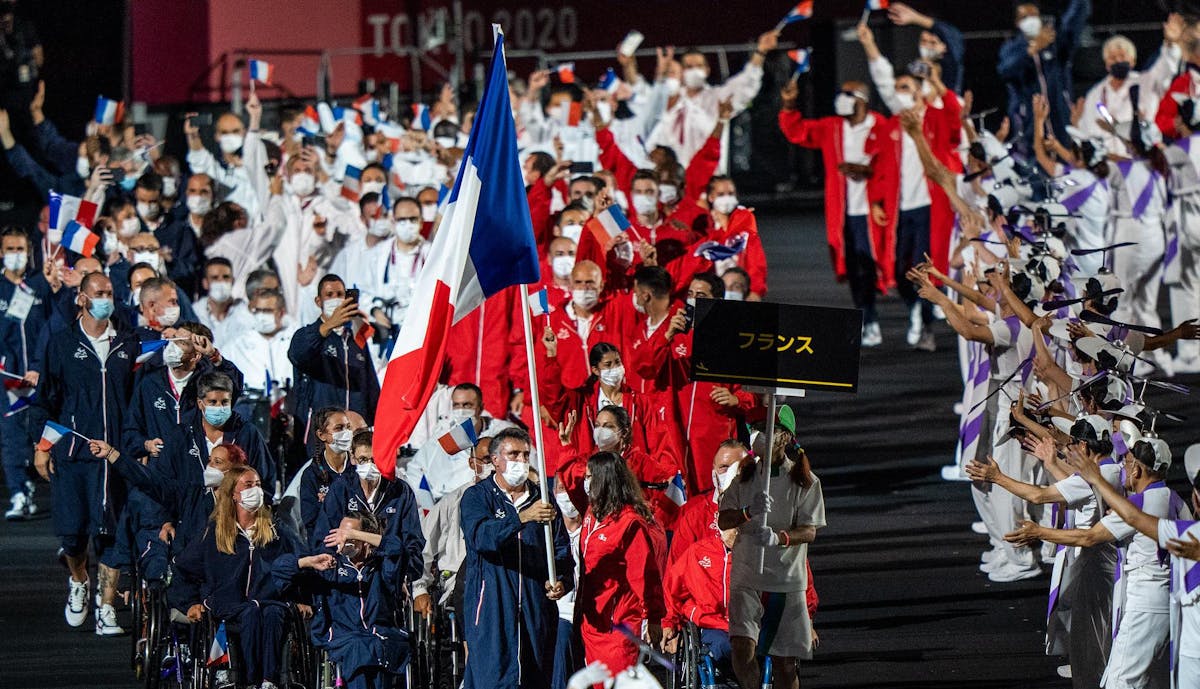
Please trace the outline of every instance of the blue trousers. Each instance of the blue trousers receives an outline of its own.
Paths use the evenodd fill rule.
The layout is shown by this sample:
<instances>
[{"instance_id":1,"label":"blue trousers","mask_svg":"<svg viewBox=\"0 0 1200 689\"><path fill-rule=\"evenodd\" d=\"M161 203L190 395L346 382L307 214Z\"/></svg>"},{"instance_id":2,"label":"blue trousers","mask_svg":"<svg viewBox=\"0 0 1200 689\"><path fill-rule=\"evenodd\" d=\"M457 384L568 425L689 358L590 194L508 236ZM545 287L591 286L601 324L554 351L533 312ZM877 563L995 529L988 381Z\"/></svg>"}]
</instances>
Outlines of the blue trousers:
<instances>
[{"instance_id":1,"label":"blue trousers","mask_svg":"<svg viewBox=\"0 0 1200 689\"><path fill-rule=\"evenodd\" d=\"M584 666L584 654L581 638L571 622L559 618L558 631L555 649L552 689L565 689L570 678L573 674Z\"/></svg>"},{"instance_id":2,"label":"blue trousers","mask_svg":"<svg viewBox=\"0 0 1200 689\"><path fill-rule=\"evenodd\" d=\"M26 480L26 469L32 460L33 444L29 425L33 414L31 408L8 417L0 416L0 458L2 462L6 485L10 496L27 493Z\"/></svg>"},{"instance_id":3,"label":"blue trousers","mask_svg":"<svg viewBox=\"0 0 1200 689\"><path fill-rule=\"evenodd\" d=\"M933 311L931 303L919 298L917 289L905 276L910 269L924 261L924 255L931 249L930 230L931 218L929 205L919 208L900 212L898 216L895 257L895 277L898 291L905 303L910 307L919 302L923 321L926 327L933 322Z\"/></svg>"},{"instance_id":4,"label":"blue trousers","mask_svg":"<svg viewBox=\"0 0 1200 689\"><path fill-rule=\"evenodd\" d=\"M849 283L855 307L864 310L864 323L872 323L877 321L876 307L877 273L876 261L872 253L867 216L846 216L844 226L843 235L846 276Z\"/></svg>"},{"instance_id":5,"label":"blue trousers","mask_svg":"<svg viewBox=\"0 0 1200 689\"><path fill-rule=\"evenodd\" d=\"M280 674L282 647L288 610L282 602L262 601L257 604L247 603L239 613L228 621L237 631L244 681L256 686L265 680L280 684Z\"/></svg>"}]
</instances>

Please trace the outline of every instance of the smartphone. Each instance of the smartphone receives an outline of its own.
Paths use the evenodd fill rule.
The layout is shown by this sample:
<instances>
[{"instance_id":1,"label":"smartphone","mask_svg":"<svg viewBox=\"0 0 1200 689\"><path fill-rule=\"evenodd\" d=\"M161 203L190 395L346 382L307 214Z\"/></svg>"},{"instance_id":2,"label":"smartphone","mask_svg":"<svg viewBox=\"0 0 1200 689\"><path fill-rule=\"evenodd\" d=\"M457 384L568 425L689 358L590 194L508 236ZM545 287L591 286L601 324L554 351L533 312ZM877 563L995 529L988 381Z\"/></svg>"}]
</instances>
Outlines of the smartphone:
<instances>
[{"instance_id":1,"label":"smartphone","mask_svg":"<svg viewBox=\"0 0 1200 689\"><path fill-rule=\"evenodd\" d=\"M193 126L211 126L213 123L213 115L210 113L200 113L189 118Z\"/></svg>"},{"instance_id":2,"label":"smartphone","mask_svg":"<svg viewBox=\"0 0 1200 689\"><path fill-rule=\"evenodd\" d=\"M125 179L125 172L124 168L118 167L108 167L111 174L111 184L119 184Z\"/></svg>"},{"instance_id":3,"label":"smartphone","mask_svg":"<svg viewBox=\"0 0 1200 689\"><path fill-rule=\"evenodd\" d=\"M360 290L357 288L350 288L346 290L346 295L345 297L346 301L352 301L356 303L359 301L360 294Z\"/></svg>"},{"instance_id":4,"label":"smartphone","mask_svg":"<svg viewBox=\"0 0 1200 689\"><path fill-rule=\"evenodd\" d=\"M686 304L684 313L687 325L687 330L690 331L694 323L695 308L694 305Z\"/></svg>"},{"instance_id":5,"label":"smartphone","mask_svg":"<svg viewBox=\"0 0 1200 689\"><path fill-rule=\"evenodd\" d=\"M594 164L591 162L573 162L569 169L570 175L585 174L591 175L590 174L594 173Z\"/></svg>"},{"instance_id":6,"label":"smartphone","mask_svg":"<svg viewBox=\"0 0 1200 689\"><path fill-rule=\"evenodd\" d=\"M631 30L622 41L618 49L622 56L629 57L633 56L644 40L644 36L639 30Z\"/></svg>"},{"instance_id":7,"label":"smartphone","mask_svg":"<svg viewBox=\"0 0 1200 689\"><path fill-rule=\"evenodd\" d=\"M1104 103L1098 102L1096 105L1097 110L1101 117L1111 126L1115 124L1115 120Z\"/></svg>"},{"instance_id":8,"label":"smartphone","mask_svg":"<svg viewBox=\"0 0 1200 689\"><path fill-rule=\"evenodd\" d=\"M144 123L134 123L134 132L135 136L139 136L144 135L148 133L148 125Z\"/></svg>"},{"instance_id":9,"label":"smartphone","mask_svg":"<svg viewBox=\"0 0 1200 689\"><path fill-rule=\"evenodd\" d=\"M324 145L323 141L324 137L308 135L302 137L302 141L301 142L303 147L316 148L320 148Z\"/></svg>"}]
</instances>

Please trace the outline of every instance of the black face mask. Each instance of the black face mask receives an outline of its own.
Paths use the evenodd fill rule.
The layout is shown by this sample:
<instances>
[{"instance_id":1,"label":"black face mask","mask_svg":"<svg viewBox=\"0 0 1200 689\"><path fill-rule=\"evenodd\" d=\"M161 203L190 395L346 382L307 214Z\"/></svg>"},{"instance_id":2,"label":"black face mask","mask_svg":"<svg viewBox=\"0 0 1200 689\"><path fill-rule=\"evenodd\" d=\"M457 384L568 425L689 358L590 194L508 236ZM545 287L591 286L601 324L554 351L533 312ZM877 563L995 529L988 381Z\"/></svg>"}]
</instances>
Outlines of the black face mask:
<instances>
[{"instance_id":1,"label":"black face mask","mask_svg":"<svg viewBox=\"0 0 1200 689\"><path fill-rule=\"evenodd\" d=\"M1121 61L1112 64L1109 68L1109 73L1111 77L1120 80L1124 80L1129 76L1131 69L1131 63L1126 61Z\"/></svg>"}]
</instances>

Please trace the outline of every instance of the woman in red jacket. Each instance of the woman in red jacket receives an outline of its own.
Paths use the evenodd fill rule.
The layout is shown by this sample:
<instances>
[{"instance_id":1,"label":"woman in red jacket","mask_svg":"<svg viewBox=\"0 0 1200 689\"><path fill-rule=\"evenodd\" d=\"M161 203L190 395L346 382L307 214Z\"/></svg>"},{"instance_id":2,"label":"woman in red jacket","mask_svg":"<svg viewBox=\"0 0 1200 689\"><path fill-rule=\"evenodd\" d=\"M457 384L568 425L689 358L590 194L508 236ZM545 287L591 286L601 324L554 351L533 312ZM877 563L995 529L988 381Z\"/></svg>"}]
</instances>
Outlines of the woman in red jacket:
<instances>
[{"instance_id":1,"label":"woman in red jacket","mask_svg":"<svg viewBox=\"0 0 1200 689\"><path fill-rule=\"evenodd\" d=\"M582 571L576 603L587 662L601 661L615 674L637 663L639 650L619 629L621 625L657 647L662 639L661 622L665 614L662 586L666 535L654 518L637 481L621 456L610 452L601 452L589 458L584 480L591 505L584 519L581 540Z\"/></svg>"}]
</instances>

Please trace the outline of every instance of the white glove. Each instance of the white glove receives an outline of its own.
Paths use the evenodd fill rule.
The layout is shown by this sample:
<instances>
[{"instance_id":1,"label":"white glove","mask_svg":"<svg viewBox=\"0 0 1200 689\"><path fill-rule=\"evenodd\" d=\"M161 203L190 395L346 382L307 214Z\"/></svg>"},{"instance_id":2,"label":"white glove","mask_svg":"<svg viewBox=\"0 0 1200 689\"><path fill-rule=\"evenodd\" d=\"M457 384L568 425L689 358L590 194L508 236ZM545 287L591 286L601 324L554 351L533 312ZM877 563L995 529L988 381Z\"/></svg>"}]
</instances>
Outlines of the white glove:
<instances>
[{"instance_id":1,"label":"white glove","mask_svg":"<svg viewBox=\"0 0 1200 689\"><path fill-rule=\"evenodd\" d=\"M755 537L760 546L773 547L780 545L781 539L778 532L767 527L760 525L755 533Z\"/></svg>"},{"instance_id":2,"label":"white glove","mask_svg":"<svg viewBox=\"0 0 1200 689\"><path fill-rule=\"evenodd\" d=\"M750 512L754 517L758 518L771 511L773 504L773 498L768 494L764 492L755 494L750 508Z\"/></svg>"},{"instance_id":3,"label":"white glove","mask_svg":"<svg viewBox=\"0 0 1200 689\"><path fill-rule=\"evenodd\" d=\"M612 679L612 674L604 663L600 661L594 661L571 676L568 682L568 689L589 689L596 684L602 684L611 679Z\"/></svg>"}]
</instances>

